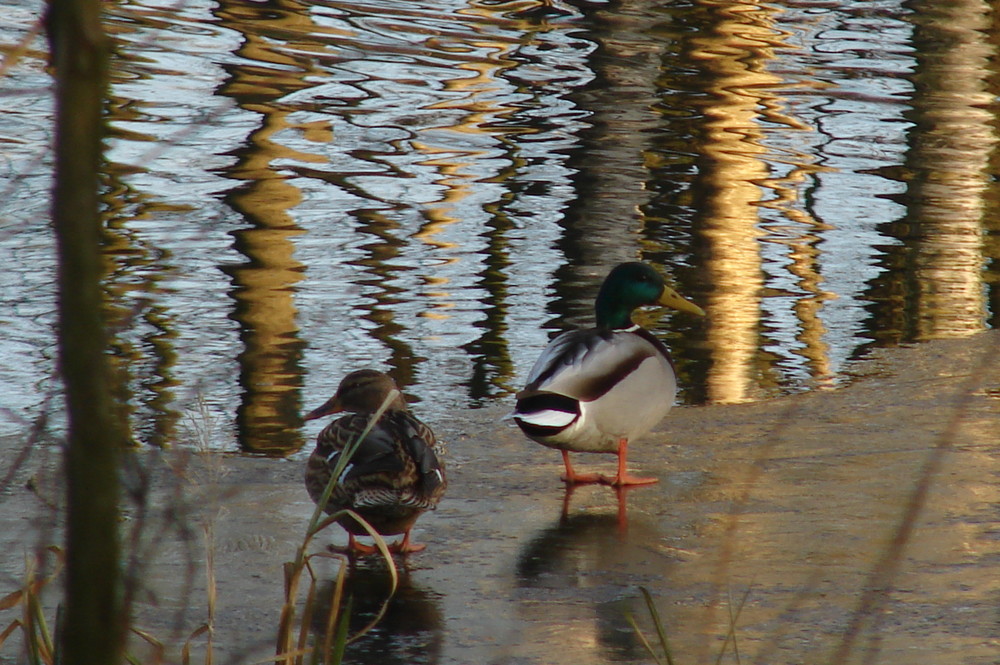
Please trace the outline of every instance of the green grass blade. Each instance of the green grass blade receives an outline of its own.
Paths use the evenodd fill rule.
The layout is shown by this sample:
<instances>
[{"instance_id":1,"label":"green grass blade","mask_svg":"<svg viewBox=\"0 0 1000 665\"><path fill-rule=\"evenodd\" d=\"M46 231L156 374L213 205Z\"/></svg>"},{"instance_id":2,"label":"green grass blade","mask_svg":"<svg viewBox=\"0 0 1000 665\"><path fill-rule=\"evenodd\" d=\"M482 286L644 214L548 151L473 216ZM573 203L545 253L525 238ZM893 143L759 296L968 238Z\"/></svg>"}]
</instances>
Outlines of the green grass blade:
<instances>
[{"instance_id":1,"label":"green grass blade","mask_svg":"<svg viewBox=\"0 0 1000 665\"><path fill-rule=\"evenodd\" d=\"M666 632L665 627L661 620L650 592L644 586L639 588L644 597L650 616L653 621L658 638L666 660L667 665L674 665L668 638Z\"/></svg>"},{"instance_id":2,"label":"green grass blade","mask_svg":"<svg viewBox=\"0 0 1000 665\"><path fill-rule=\"evenodd\" d=\"M639 626L633 615L630 612L626 613L626 618L632 627L636 635L647 652L655 661L658 665L662 665L662 661L656 653Z\"/></svg>"},{"instance_id":3,"label":"green grass blade","mask_svg":"<svg viewBox=\"0 0 1000 665\"><path fill-rule=\"evenodd\" d=\"M715 664L720 665L725 653L727 644L731 641L733 646L733 652L737 665L741 664L741 659L737 642L736 625L739 617L747 601L752 589L752 585L749 585L744 593L734 613L731 589L729 595L729 602L728 606L729 620L729 628L721 649L719 654L716 659Z\"/></svg>"}]
</instances>

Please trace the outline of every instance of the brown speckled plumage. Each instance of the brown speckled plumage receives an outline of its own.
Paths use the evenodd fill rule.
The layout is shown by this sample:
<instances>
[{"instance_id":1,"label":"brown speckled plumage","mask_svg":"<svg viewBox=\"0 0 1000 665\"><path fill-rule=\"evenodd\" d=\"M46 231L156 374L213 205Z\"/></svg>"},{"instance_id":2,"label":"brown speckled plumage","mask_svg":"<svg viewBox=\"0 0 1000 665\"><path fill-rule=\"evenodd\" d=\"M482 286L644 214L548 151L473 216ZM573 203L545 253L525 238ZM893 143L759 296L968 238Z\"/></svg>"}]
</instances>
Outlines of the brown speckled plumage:
<instances>
[{"instance_id":1,"label":"brown speckled plumage","mask_svg":"<svg viewBox=\"0 0 1000 665\"><path fill-rule=\"evenodd\" d=\"M436 440L431 429L408 411L406 403L397 391L392 403L364 438L342 472L325 508L330 515L347 508L355 511L379 533L387 536L404 534L404 538L392 548L401 552L417 551L423 547L409 542L410 530L422 512L435 508L445 491L446 483L443 466L434 450ZM350 412L333 421L318 434L316 447L306 464L305 483L310 497L318 503L344 450L362 435L373 415L396 387L391 377L373 370L358 370L344 377L333 399L305 416L308 420L343 411ZM366 553L370 549L354 541L354 535L366 535L367 531L349 515L337 521L350 535L349 549Z\"/></svg>"}]
</instances>

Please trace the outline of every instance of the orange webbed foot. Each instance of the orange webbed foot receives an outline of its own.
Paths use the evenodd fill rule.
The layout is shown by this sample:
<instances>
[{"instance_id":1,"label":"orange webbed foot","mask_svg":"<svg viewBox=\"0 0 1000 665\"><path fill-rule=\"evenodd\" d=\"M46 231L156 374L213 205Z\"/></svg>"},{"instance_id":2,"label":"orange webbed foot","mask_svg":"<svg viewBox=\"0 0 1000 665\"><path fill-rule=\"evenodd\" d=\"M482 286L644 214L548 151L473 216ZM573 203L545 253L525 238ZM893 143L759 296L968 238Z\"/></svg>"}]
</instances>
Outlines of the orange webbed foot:
<instances>
[{"instance_id":1,"label":"orange webbed foot","mask_svg":"<svg viewBox=\"0 0 1000 665\"><path fill-rule=\"evenodd\" d=\"M660 479L653 477L647 477L635 476L628 474L613 476L601 476L601 483L614 487L622 487L648 485L657 483Z\"/></svg>"},{"instance_id":2,"label":"orange webbed foot","mask_svg":"<svg viewBox=\"0 0 1000 665\"><path fill-rule=\"evenodd\" d=\"M594 484L604 482L605 477L600 474L576 474L578 473L568 474L563 473L560 478L563 482L571 486L585 484Z\"/></svg>"},{"instance_id":3,"label":"orange webbed foot","mask_svg":"<svg viewBox=\"0 0 1000 665\"><path fill-rule=\"evenodd\" d=\"M565 469L565 473L560 476L561 480L568 486L572 486L584 484L593 484L603 482L603 476L600 474L579 474L575 472L572 465L567 451L561 451Z\"/></svg>"},{"instance_id":4,"label":"orange webbed foot","mask_svg":"<svg viewBox=\"0 0 1000 665\"><path fill-rule=\"evenodd\" d=\"M633 476L627 472L627 456L628 440L623 438L619 442L617 457L618 457L618 463L617 474L613 477L603 477L602 482L613 487L621 487L641 485L647 485L657 483L659 479L652 477L647 477Z\"/></svg>"},{"instance_id":5,"label":"orange webbed foot","mask_svg":"<svg viewBox=\"0 0 1000 665\"><path fill-rule=\"evenodd\" d=\"M328 549L332 551L346 554L349 556L367 556L380 553L379 548L375 545L369 545L361 543L350 533L347 546L328 545ZM401 540L388 545L389 552L397 554L405 555L422 551L426 549L426 545L422 543L416 543L410 540L408 531Z\"/></svg>"},{"instance_id":6,"label":"orange webbed foot","mask_svg":"<svg viewBox=\"0 0 1000 665\"><path fill-rule=\"evenodd\" d=\"M379 549L373 545L368 545L358 542L352 534L349 534L349 540L347 546L340 546L332 544L328 545L327 549L334 552L351 556L364 556L377 553Z\"/></svg>"},{"instance_id":7,"label":"orange webbed foot","mask_svg":"<svg viewBox=\"0 0 1000 665\"><path fill-rule=\"evenodd\" d=\"M403 539L389 546L390 551L404 555L412 553L420 552L426 549L426 545L421 543L415 543L410 540L410 533L408 530L404 535Z\"/></svg>"}]
</instances>

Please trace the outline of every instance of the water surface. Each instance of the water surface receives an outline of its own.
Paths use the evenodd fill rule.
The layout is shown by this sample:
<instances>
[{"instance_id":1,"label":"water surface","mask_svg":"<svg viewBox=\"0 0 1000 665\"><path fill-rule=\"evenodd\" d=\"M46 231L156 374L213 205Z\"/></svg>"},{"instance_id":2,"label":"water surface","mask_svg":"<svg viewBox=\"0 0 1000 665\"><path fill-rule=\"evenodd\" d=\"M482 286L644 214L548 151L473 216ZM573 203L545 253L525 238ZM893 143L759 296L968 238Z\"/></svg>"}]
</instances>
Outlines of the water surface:
<instances>
[{"instance_id":1,"label":"water surface","mask_svg":"<svg viewBox=\"0 0 1000 665\"><path fill-rule=\"evenodd\" d=\"M687 403L731 403L838 385L849 379L850 361L871 347L970 334L997 322L997 192L991 173L996 142L996 49L986 2L654 2L643 0L557 4L564 12L540 18L530 1L210 2L123 2L107 6L107 28L116 40L104 181L108 314L136 442L160 445L191 441L193 429L211 427L213 446L256 451L295 451L312 435L300 429L299 414L325 400L345 372L367 365L390 370L429 421L461 418L461 411L510 398L546 340L560 329L591 323L591 303L602 275L620 260L647 259L709 312L705 321L663 312L645 319L674 349ZM47 213L51 99L41 36L25 38L41 11L41 2L15 0L0 29L6 57L22 39L29 47L4 74L0 136L4 151L0 243L8 265L0 278L4 398L0 432L20 432L56 389L52 242Z\"/></svg>"}]
</instances>

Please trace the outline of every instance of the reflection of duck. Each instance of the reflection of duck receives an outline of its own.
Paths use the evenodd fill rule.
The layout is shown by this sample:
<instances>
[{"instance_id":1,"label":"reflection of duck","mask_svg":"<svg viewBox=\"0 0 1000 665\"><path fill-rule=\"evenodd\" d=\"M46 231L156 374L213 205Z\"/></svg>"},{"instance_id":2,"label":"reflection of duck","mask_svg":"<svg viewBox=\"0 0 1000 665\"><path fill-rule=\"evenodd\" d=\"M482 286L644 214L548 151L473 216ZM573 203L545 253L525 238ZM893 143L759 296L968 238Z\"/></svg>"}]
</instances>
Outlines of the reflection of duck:
<instances>
[{"instance_id":1,"label":"reflection of duck","mask_svg":"<svg viewBox=\"0 0 1000 665\"><path fill-rule=\"evenodd\" d=\"M377 624L347 647L348 661L356 663L376 663L380 665L407 664L431 664L439 662L443 643L443 616L435 594L412 583L408 571L401 569L396 594L390 599L384 615ZM390 577L382 558L370 558L352 564L347 574L342 598L350 601L350 614L349 634L354 635L365 628L378 616L391 588ZM312 629L321 636L326 629L324 623L329 613L329 603L333 596L333 581L317 595L325 605L317 606Z\"/></svg>"},{"instance_id":2,"label":"reflection of duck","mask_svg":"<svg viewBox=\"0 0 1000 665\"><path fill-rule=\"evenodd\" d=\"M391 547L394 551L405 553L422 550L424 546L410 542L410 531L420 514L437 506L446 486L443 467L434 452L435 439L431 429L410 413L404 400L390 377L374 370L360 370L348 374L341 382L335 395L327 402L305 416L306 420L344 411L352 412L328 424L318 435L316 448L308 460L305 479L308 492L315 502L319 502L344 449L365 435L335 485L325 509L330 514L347 509L355 511L381 535L403 534L402 540ZM371 554L376 548L355 542L355 535L366 535L367 531L350 516L345 516L337 521L349 534L348 551ZM371 418L387 399L388 407L366 435Z\"/></svg>"},{"instance_id":3,"label":"reflection of duck","mask_svg":"<svg viewBox=\"0 0 1000 665\"><path fill-rule=\"evenodd\" d=\"M599 482L617 486L657 482L655 478L634 477L627 473L626 462L628 442L646 433L662 419L672 406L676 393L676 378L672 360L666 347L653 335L632 322L631 315L637 307L657 304L704 316L704 311L666 286L658 273L648 264L629 262L615 267L603 282L595 303L596 328L564 332L551 341L531 370L525 389L518 393L513 419L528 437L544 445L561 450L566 472L563 478L567 484ZM569 451L615 453L618 458L618 473L612 478L599 474L575 474L570 461Z\"/></svg>"},{"instance_id":4,"label":"reflection of duck","mask_svg":"<svg viewBox=\"0 0 1000 665\"><path fill-rule=\"evenodd\" d=\"M622 534L626 533L628 524L627 509L627 493L637 487L634 485L618 485L613 488L615 494L617 505L617 523L618 531ZM572 497L575 489L578 485L567 484L564 493L562 514L563 518L568 518Z\"/></svg>"},{"instance_id":5,"label":"reflection of duck","mask_svg":"<svg viewBox=\"0 0 1000 665\"><path fill-rule=\"evenodd\" d=\"M516 564L517 583L522 590L519 595L522 611L528 615L528 625L539 625L541 630L557 630L566 649L555 662L601 662L640 659L643 650L626 616L638 611L636 587L640 568L650 561L649 552L622 535L616 514L582 512L571 515L563 514L558 522L538 533L520 552Z\"/></svg>"},{"instance_id":6,"label":"reflection of duck","mask_svg":"<svg viewBox=\"0 0 1000 665\"><path fill-rule=\"evenodd\" d=\"M574 586L579 583L578 568L598 567L603 553L611 551L621 546L621 535L615 515L584 512L573 515L563 514L557 523L541 531L522 549L517 562L517 574L519 583L525 586L535 586L543 579L560 580L559 586Z\"/></svg>"}]
</instances>

